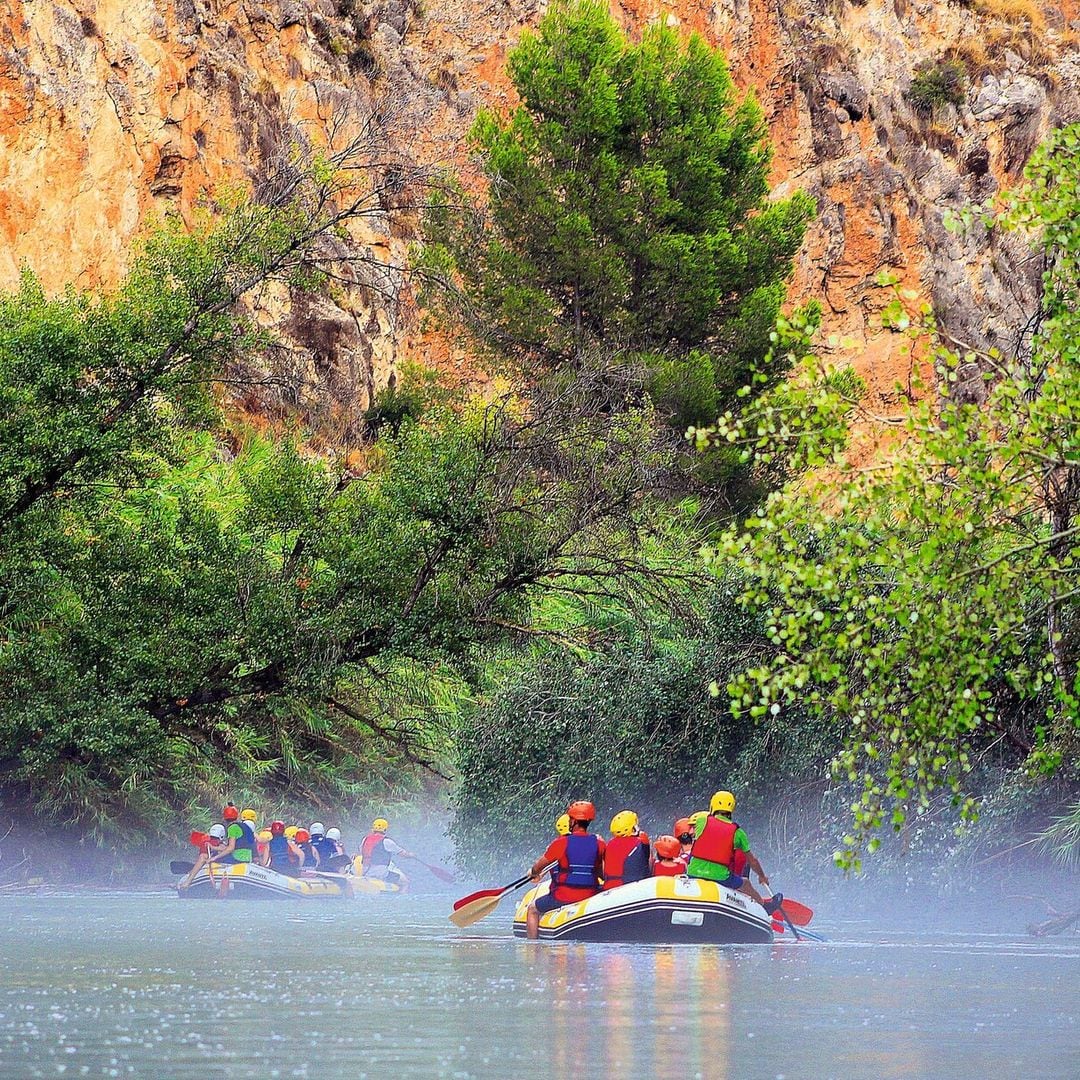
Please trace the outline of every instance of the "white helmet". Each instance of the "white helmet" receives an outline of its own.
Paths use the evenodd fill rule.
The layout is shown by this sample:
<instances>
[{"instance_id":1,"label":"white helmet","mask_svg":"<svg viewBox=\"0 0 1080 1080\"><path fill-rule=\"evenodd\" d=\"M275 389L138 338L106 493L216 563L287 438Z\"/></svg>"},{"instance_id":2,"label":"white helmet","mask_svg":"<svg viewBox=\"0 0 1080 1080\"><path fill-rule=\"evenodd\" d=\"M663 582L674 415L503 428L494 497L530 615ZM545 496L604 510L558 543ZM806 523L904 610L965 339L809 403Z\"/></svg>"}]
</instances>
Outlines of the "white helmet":
<instances>
[{"instance_id":1,"label":"white helmet","mask_svg":"<svg viewBox=\"0 0 1080 1080\"><path fill-rule=\"evenodd\" d=\"M211 826L207 834L212 838L222 840L226 838L226 830L223 824L218 823Z\"/></svg>"},{"instance_id":2,"label":"white helmet","mask_svg":"<svg viewBox=\"0 0 1080 1080\"><path fill-rule=\"evenodd\" d=\"M320 822L313 822L308 831L312 837L324 835L325 831L323 824Z\"/></svg>"},{"instance_id":3,"label":"white helmet","mask_svg":"<svg viewBox=\"0 0 1080 1080\"><path fill-rule=\"evenodd\" d=\"M325 838L337 842L341 840L341 833L339 829L335 828L331 828L326 831Z\"/></svg>"}]
</instances>

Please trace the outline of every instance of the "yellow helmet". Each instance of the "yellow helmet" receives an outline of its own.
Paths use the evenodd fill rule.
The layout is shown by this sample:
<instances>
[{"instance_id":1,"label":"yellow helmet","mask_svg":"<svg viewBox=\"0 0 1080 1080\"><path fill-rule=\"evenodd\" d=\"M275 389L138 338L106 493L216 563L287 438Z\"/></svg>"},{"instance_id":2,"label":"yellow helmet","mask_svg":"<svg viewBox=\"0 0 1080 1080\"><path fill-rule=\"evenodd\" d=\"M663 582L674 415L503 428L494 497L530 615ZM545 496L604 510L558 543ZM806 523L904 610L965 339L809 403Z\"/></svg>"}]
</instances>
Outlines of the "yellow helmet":
<instances>
[{"instance_id":1,"label":"yellow helmet","mask_svg":"<svg viewBox=\"0 0 1080 1080\"><path fill-rule=\"evenodd\" d=\"M570 819L568 813L564 813L556 819L555 828L557 835L562 836L570 835Z\"/></svg>"},{"instance_id":2,"label":"yellow helmet","mask_svg":"<svg viewBox=\"0 0 1080 1080\"><path fill-rule=\"evenodd\" d=\"M258 817L257 813L252 808L244 808L239 815L241 820L251 823L257 821Z\"/></svg>"},{"instance_id":3,"label":"yellow helmet","mask_svg":"<svg viewBox=\"0 0 1080 1080\"><path fill-rule=\"evenodd\" d=\"M628 837L633 835L638 823L638 817L633 811L625 810L616 814L611 821L610 830L613 836L618 837Z\"/></svg>"},{"instance_id":4,"label":"yellow helmet","mask_svg":"<svg viewBox=\"0 0 1080 1080\"><path fill-rule=\"evenodd\" d=\"M289 839L294 839L298 830L298 826L292 825L294 826L288 826L284 831L284 835Z\"/></svg>"},{"instance_id":5,"label":"yellow helmet","mask_svg":"<svg viewBox=\"0 0 1080 1080\"><path fill-rule=\"evenodd\" d=\"M389 823L387 819L380 817L374 820L372 824L372 832L386 832L389 827Z\"/></svg>"},{"instance_id":6,"label":"yellow helmet","mask_svg":"<svg viewBox=\"0 0 1080 1080\"><path fill-rule=\"evenodd\" d=\"M257 835L257 839L261 842L269 842L272 838L272 832L268 829L262 829Z\"/></svg>"},{"instance_id":7,"label":"yellow helmet","mask_svg":"<svg viewBox=\"0 0 1080 1080\"><path fill-rule=\"evenodd\" d=\"M721 813L730 815L734 812L736 805L736 800L734 794L728 791L718 791L712 797L710 804L710 813Z\"/></svg>"}]
</instances>

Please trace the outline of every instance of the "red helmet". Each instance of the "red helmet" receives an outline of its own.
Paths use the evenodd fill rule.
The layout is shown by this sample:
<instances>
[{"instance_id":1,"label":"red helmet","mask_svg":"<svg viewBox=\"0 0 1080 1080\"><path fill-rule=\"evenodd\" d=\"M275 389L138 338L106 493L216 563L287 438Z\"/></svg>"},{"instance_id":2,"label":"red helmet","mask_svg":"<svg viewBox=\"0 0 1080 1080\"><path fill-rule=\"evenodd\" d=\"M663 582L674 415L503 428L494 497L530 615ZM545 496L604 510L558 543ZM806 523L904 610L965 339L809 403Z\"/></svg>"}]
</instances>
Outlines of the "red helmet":
<instances>
[{"instance_id":1,"label":"red helmet","mask_svg":"<svg viewBox=\"0 0 1080 1080\"><path fill-rule=\"evenodd\" d=\"M674 836L668 835L664 835L657 838L655 842L656 853L659 857L667 859L674 859L681 853L681 844Z\"/></svg>"},{"instance_id":2,"label":"red helmet","mask_svg":"<svg viewBox=\"0 0 1080 1080\"><path fill-rule=\"evenodd\" d=\"M677 820L674 824L673 831L675 836L680 838L686 835L693 836L694 831L693 824L689 818L684 817Z\"/></svg>"},{"instance_id":3,"label":"red helmet","mask_svg":"<svg viewBox=\"0 0 1080 1080\"><path fill-rule=\"evenodd\" d=\"M270 831L273 836L279 836L284 834L285 829L285 825L283 821L277 820L271 823L270 827Z\"/></svg>"},{"instance_id":4,"label":"red helmet","mask_svg":"<svg viewBox=\"0 0 1080 1080\"><path fill-rule=\"evenodd\" d=\"M230 822L238 820L239 816L239 809L233 804L228 802L223 811L223 821Z\"/></svg>"},{"instance_id":5,"label":"red helmet","mask_svg":"<svg viewBox=\"0 0 1080 1080\"><path fill-rule=\"evenodd\" d=\"M569 804L567 811L568 815L572 821L579 821L590 822L595 819L596 813L594 805L588 801L576 801Z\"/></svg>"},{"instance_id":6,"label":"red helmet","mask_svg":"<svg viewBox=\"0 0 1080 1080\"><path fill-rule=\"evenodd\" d=\"M297 843L306 843L310 841L310 833L304 829L300 829L296 833L294 838Z\"/></svg>"}]
</instances>

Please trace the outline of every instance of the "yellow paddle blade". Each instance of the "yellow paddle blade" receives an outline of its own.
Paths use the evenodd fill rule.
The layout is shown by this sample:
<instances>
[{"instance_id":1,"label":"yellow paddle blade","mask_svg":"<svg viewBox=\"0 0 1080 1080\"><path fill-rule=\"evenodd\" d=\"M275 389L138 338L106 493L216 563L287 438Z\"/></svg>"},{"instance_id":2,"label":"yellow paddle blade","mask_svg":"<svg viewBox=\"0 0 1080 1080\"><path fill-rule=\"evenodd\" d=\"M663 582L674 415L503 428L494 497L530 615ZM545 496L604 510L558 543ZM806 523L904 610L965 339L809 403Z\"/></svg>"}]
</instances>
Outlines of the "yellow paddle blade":
<instances>
[{"instance_id":1,"label":"yellow paddle blade","mask_svg":"<svg viewBox=\"0 0 1080 1080\"><path fill-rule=\"evenodd\" d=\"M474 924L484 918L498 907L501 896L482 897L452 912L449 918L458 928L465 928Z\"/></svg>"}]
</instances>

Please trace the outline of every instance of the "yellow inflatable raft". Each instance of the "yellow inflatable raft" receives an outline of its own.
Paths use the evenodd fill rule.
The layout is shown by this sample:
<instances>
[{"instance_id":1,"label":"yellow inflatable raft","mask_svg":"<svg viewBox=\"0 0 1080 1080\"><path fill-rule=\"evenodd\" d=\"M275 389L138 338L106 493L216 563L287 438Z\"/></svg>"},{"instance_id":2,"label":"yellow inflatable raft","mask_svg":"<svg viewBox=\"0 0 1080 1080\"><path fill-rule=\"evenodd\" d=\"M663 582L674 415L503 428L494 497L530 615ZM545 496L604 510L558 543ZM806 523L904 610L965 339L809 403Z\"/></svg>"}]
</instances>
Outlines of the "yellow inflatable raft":
<instances>
[{"instance_id":1,"label":"yellow inflatable raft","mask_svg":"<svg viewBox=\"0 0 1080 1080\"><path fill-rule=\"evenodd\" d=\"M657 877L633 882L562 907L541 916L540 939L615 942L721 944L766 943L773 941L772 919L763 907L744 895L710 881L681 877ZM525 894L514 915L514 935L524 937L526 932L525 919L529 902L549 889L546 882Z\"/></svg>"},{"instance_id":2,"label":"yellow inflatable raft","mask_svg":"<svg viewBox=\"0 0 1080 1080\"><path fill-rule=\"evenodd\" d=\"M228 879L227 897L245 899L301 898L310 899L349 896L348 886L336 875L295 877L286 875L254 863L238 863L226 865L212 865L212 876L204 866L187 887L177 888L180 898L212 898L220 896L222 879Z\"/></svg>"}]
</instances>

